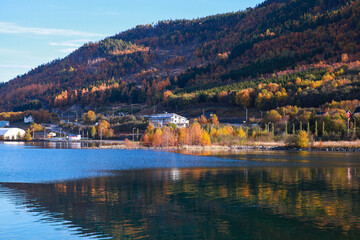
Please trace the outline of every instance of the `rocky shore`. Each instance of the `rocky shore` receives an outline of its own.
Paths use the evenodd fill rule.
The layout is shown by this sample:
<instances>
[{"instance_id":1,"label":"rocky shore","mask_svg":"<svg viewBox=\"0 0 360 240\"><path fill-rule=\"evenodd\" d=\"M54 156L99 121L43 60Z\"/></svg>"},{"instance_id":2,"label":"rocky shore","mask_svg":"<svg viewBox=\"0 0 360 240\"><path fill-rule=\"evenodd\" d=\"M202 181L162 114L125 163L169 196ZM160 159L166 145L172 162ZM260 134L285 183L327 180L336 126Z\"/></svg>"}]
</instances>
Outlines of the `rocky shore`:
<instances>
[{"instance_id":1,"label":"rocky shore","mask_svg":"<svg viewBox=\"0 0 360 240\"><path fill-rule=\"evenodd\" d=\"M125 142L118 143L114 144L110 144L90 147L85 148L87 149L139 149L180 151L180 150L191 151L215 151L213 152L222 151L232 151L230 152L237 151L321 151L344 152L360 152L360 142L347 142L343 142L344 146L341 146L335 142L326 142L318 144L318 143L313 144L311 148L295 148L287 147L283 142L277 143L255 143L252 145L244 145L222 146L218 145L204 146L195 146L187 145L175 147L146 147L141 145L137 143L125 144Z\"/></svg>"}]
</instances>

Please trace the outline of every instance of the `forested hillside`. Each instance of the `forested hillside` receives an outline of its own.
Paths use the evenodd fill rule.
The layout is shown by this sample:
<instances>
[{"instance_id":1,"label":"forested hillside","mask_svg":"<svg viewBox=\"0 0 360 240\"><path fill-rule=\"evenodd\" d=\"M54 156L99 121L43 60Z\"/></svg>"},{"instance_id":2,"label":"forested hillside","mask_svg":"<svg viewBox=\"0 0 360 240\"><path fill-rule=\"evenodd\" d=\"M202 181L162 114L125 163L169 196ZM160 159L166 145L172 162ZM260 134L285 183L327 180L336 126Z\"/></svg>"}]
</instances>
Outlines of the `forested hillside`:
<instances>
[{"instance_id":1,"label":"forested hillside","mask_svg":"<svg viewBox=\"0 0 360 240\"><path fill-rule=\"evenodd\" d=\"M333 99L340 100L359 98L360 86L359 75L360 61L360 1L341 0L268 0L253 9L192 20L161 21L154 25L139 26L96 43L88 43L65 58L40 66L26 74L0 85L0 110L11 110L45 106L50 108L69 107L75 104L82 106L89 106L117 103L142 103L150 105L162 103L170 107L181 107L200 102L216 102L267 109L286 104L296 104L304 106L318 106Z\"/></svg>"}]
</instances>

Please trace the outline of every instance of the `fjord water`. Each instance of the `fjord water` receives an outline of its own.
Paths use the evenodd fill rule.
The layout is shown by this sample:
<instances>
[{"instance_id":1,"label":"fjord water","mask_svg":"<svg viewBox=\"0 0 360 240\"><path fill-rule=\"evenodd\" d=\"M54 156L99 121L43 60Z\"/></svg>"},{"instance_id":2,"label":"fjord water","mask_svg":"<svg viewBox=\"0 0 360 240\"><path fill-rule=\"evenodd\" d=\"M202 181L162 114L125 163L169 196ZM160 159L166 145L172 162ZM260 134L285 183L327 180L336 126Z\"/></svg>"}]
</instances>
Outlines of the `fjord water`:
<instances>
[{"instance_id":1,"label":"fjord water","mask_svg":"<svg viewBox=\"0 0 360 240\"><path fill-rule=\"evenodd\" d=\"M360 166L360 155L356 153L262 152L243 152L230 155L218 153L217 155L205 153L191 155L156 151L129 150L52 149L22 144L0 144L0 239L217 239L357 239L360 234L360 199L358 170Z\"/></svg>"}]
</instances>

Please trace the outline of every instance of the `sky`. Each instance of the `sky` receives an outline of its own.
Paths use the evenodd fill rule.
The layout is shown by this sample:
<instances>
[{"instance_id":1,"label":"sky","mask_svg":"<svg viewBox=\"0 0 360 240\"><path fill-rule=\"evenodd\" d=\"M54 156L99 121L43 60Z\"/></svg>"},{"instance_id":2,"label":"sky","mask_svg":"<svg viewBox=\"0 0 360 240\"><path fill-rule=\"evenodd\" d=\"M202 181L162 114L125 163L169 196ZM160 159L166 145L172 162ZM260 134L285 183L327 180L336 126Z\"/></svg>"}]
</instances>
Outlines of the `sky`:
<instances>
[{"instance_id":1,"label":"sky","mask_svg":"<svg viewBox=\"0 0 360 240\"><path fill-rule=\"evenodd\" d=\"M183 0L179 1L165 0L134 0L128 1L120 0L0 0L0 82L5 82L25 73L38 66L59 58L63 58L79 47L88 42L95 42L141 24L156 23L161 20L192 19L216 14L243 10L249 7L254 7L264 0Z\"/></svg>"}]
</instances>

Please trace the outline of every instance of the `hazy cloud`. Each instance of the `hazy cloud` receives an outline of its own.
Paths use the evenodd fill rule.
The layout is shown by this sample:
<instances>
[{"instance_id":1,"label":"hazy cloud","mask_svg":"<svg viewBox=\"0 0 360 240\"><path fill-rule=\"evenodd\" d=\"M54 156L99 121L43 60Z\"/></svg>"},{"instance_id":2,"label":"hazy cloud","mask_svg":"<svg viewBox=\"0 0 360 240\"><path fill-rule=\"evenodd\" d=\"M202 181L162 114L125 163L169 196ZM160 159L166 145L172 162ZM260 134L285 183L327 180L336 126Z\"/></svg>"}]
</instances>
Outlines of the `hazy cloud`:
<instances>
[{"instance_id":1,"label":"hazy cloud","mask_svg":"<svg viewBox=\"0 0 360 240\"><path fill-rule=\"evenodd\" d=\"M73 40L58 42L52 42L48 44L52 46L56 46L73 47L79 47L83 45L85 43L93 41L94 40L88 39L75 39L77 40Z\"/></svg>"},{"instance_id":2,"label":"hazy cloud","mask_svg":"<svg viewBox=\"0 0 360 240\"><path fill-rule=\"evenodd\" d=\"M76 50L78 48L68 48L60 50L60 52L66 53L70 53Z\"/></svg>"},{"instance_id":3,"label":"hazy cloud","mask_svg":"<svg viewBox=\"0 0 360 240\"><path fill-rule=\"evenodd\" d=\"M72 30L62 29L41 28L25 27L19 26L13 23L5 22L0 22L0 33L7 34L24 34L45 35L53 35L68 36L72 36L93 37L99 37L104 36L101 34L93 33L89 33L85 32Z\"/></svg>"},{"instance_id":4,"label":"hazy cloud","mask_svg":"<svg viewBox=\"0 0 360 240\"><path fill-rule=\"evenodd\" d=\"M0 63L0 68L8 68L23 69L28 69L32 68L32 66L26 65L11 65L9 64L5 65L1 65Z\"/></svg>"}]
</instances>

